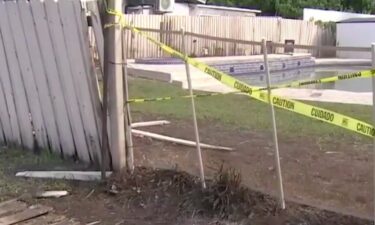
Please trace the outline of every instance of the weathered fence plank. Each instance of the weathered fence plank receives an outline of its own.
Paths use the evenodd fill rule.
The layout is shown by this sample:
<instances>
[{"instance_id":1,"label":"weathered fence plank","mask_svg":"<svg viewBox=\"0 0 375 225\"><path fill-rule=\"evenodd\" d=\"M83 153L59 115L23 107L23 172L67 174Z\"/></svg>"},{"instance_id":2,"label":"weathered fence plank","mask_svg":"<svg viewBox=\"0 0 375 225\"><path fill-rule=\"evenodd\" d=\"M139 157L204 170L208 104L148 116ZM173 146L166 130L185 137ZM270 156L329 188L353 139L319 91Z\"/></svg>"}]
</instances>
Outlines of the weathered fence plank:
<instances>
[{"instance_id":1,"label":"weathered fence plank","mask_svg":"<svg viewBox=\"0 0 375 225\"><path fill-rule=\"evenodd\" d=\"M96 123L92 102L90 95L91 92L89 86L90 83L87 75L89 72L89 65L86 66L87 62L85 64L85 56L83 49L81 38L79 34L84 32L78 29L78 25L75 19L75 11L72 2L68 1L59 1L59 8L63 31L67 46L66 45L72 71L72 76L75 90L78 98L78 102L80 110L86 137L86 141L93 160L98 162L100 150L99 135ZM94 74L89 74L92 76L95 78Z\"/></svg>"},{"instance_id":2,"label":"weathered fence plank","mask_svg":"<svg viewBox=\"0 0 375 225\"><path fill-rule=\"evenodd\" d=\"M24 33L20 18L21 17L18 11L18 3L12 1L5 3L10 23L11 33L15 44L15 48L19 64L21 77L23 81L26 93L26 99L28 103L31 115L33 128L35 139L40 147L47 148L48 146L47 135L42 113L39 95L34 78L34 73L33 69L31 65L29 54L25 39L27 39L28 35Z\"/></svg>"},{"instance_id":3,"label":"weathered fence plank","mask_svg":"<svg viewBox=\"0 0 375 225\"><path fill-rule=\"evenodd\" d=\"M26 40L31 62L33 72L35 81L38 91L41 104L41 108L44 121L46 128L46 132L48 135L48 139L51 149L55 150L56 152L60 152L60 143L57 125L56 122L58 120L58 116L54 114L53 106L53 102L52 98L53 94L48 85L48 77L44 68L43 59L38 41L32 16L29 2L25 0L21 0L23 1L18 1L18 5L20 13L24 31L25 36L27 37Z\"/></svg>"},{"instance_id":4,"label":"weathered fence plank","mask_svg":"<svg viewBox=\"0 0 375 225\"><path fill-rule=\"evenodd\" d=\"M43 4L37 0L31 0L30 2L31 10L33 17L35 25L37 37L43 60L47 78L53 106L54 112L56 116L56 123L58 130L61 145L66 155L70 155L68 153L74 154L74 143L67 111L67 104L65 103L64 96L62 90L62 85L59 78L58 73L57 64L55 58L55 54L48 27L47 23L46 16ZM53 150L57 151L56 149Z\"/></svg>"},{"instance_id":5,"label":"weathered fence plank","mask_svg":"<svg viewBox=\"0 0 375 225\"><path fill-rule=\"evenodd\" d=\"M68 50L64 36L62 25L59 16L58 3L53 0L47 0L44 4L51 36L52 42L54 47L57 64L59 72L59 77L62 84L63 91L64 97L68 107L68 114L73 135L74 141L76 148L76 153L80 159L86 161L90 161L90 156L87 144L83 127L83 123L81 115L79 109L78 96L74 88L74 82L72 76L72 66L69 60ZM75 152L66 152L63 148L64 154L73 155ZM75 54L79 54L77 51ZM78 49L73 49L76 51Z\"/></svg>"},{"instance_id":6,"label":"weathered fence plank","mask_svg":"<svg viewBox=\"0 0 375 225\"><path fill-rule=\"evenodd\" d=\"M16 53L15 44L11 35L11 30L9 26L10 22L8 18L7 11L5 5L10 3L13 4L12 2L0 2L3 5L0 8L0 28L4 43L5 53L7 61L9 72L12 90L14 95L16 110L17 117L19 122L21 137L22 142L23 146L29 149L33 149L34 145L33 131L32 126L30 119L28 104L24 87L24 84L22 80L18 59Z\"/></svg>"},{"instance_id":7,"label":"weathered fence plank","mask_svg":"<svg viewBox=\"0 0 375 225\"><path fill-rule=\"evenodd\" d=\"M102 139L101 133L102 127L102 123L101 119L102 113L102 108L98 75L96 73L94 60L89 50L88 30L88 26L86 16L84 10L81 9L78 1L72 1L71 3L73 7L72 11L74 11L75 21L77 25L82 55L85 64L86 76L88 83L90 93L92 108L94 114L99 144L99 147L101 147ZM94 162L101 162L101 148L97 148L93 150ZM100 72L102 73L102 69Z\"/></svg>"},{"instance_id":8,"label":"weathered fence plank","mask_svg":"<svg viewBox=\"0 0 375 225\"><path fill-rule=\"evenodd\" d=\"M0 142L5 142L6 139L10 143L15 140L13 140L12 127L11 127L9 115L6 102L4 89L0 78L0 122L1 126L0 131L0 135L4 137L5 138L0 139ZM2 45L1 41L1 37L0 40L0 45ZM0 72L0 76L1 76L1 70ZM0 50L1 52L1 47ZM1 53L0 56L1 58Z\"/></svg>"}]
</instances>

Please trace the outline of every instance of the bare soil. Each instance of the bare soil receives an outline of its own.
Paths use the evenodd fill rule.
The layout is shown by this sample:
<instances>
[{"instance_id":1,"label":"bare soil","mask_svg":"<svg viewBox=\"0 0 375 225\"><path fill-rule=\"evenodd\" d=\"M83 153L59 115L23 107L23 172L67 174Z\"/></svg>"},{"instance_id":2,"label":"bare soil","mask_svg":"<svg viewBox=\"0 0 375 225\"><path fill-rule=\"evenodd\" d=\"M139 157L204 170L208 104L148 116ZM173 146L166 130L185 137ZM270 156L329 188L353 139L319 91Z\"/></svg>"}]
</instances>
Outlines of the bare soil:
<instances>
[{"instance_id":1,"label":"bare soil","mask_svg":"<svg viewBox=\"0 0 375 225\"><path fill-rule=\"evenodd\" d=\"M199 173L195 148L188 147L152 140L148 138L134 138L135 158L137 169L133 175L118 174L111 178L107 184L68 182L62 186L51 186L55 189L61 187L70 191L70 195L60 199L34 199L27 195L22 195L25 201L35 201L54 207L57 212L79 220L83 223L100 222L99 224L118 225L122 224L131 225L165 225L177 224L186 225L195 224L199 225L218 224L301 225L340 224L349 225L372 224L370 220L373 208L373 188L371 140L365 143L356 137L340 141L329 137L308 137L296 134L294 138L285 138L280 131L280 149L282 172L287 203L286 210L279 210L277 199L278 194L271 134L229 128L213 121L199 121L202 142L236 148L234 152L226 152L211 150L203 150L208 189L203 192L197 177ZM143 130L194 140L193 128L190 121L173 119L171 125L141 128ZM48 187L26 178L22 184L24 190L18 194L31 192L38 186ZM136 113L135 118L145 121L155 119L166 119ZM32 168L37 169L50 169L44 166L26 165L19 164L16 170ZM224 170L217 174L223 164L225 168L234 168L234 170ZM7 176L12 177L15 170L6 170ZM237 171L242 175L236 178ZM19 178L11 178L18 182ZM53 166L58 169L58 165Z\"/></svg>"},{"instance_id":2,"label":"bare soil","mask_svg":"<svg viewBox=\"0 0 375 225\"><path fill-rule=\"evenodd\" d=\"M285 137L280 130L279 135L279 143L283 181L285 194L288 200L346 214L371 219L373 212L373 172L372 147L371 140L365 141L355 136L341 140L330 137L320 137L304 136L297 134L292 138ZM223 162L228 167L235 168L241 172L243 184L252 189L277 197L278 194L274 152L271 130L268 134L241 129L230 129L214 121L199 121L199 127L202 142L212 144L234 147L235 151L230 153L220 151L204 150L203 155L205 166L205 173L211 176ZM192 174L199 175L195 148L187 147L153 140L145 138L135 138L135 147L136 161L139 165L157 168L177 168L188 172ZM142 130L183 138L194 140L194 133L191 121L173 119L171 125L142 128ZM140 114L137 117L145 121L153 119L166 119Z\"/></svg>"}]
</instances>

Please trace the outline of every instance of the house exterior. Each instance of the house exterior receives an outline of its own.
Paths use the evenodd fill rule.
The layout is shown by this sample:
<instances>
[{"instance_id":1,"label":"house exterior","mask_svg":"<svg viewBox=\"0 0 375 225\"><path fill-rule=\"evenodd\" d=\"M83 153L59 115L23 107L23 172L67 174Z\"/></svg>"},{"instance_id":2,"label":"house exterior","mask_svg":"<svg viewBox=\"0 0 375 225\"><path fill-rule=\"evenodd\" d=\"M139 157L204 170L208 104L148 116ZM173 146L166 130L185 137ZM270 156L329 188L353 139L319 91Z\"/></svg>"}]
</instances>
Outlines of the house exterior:
<instances>
[{"instance_id":1,"label":"house exterior","mask_svg":"<svg viewBox=\"0 0 375 225\"><path fill-rule=\"evenodd\" d=\"M337 30L336 34L337 46L350 47L371 47L371 43L375 43L375 18L351 18L353 19L348 19L337 22ZM337 51L337 57L342 58L371 59L371 52L357 52L341 51Z\"/></svg>"},{"instance_id":2,"label":"house exterior","mask_svg":"<svg viewBox=\"0 0 375 225\"><path fill-rule=\"evenodd\" d=\"M330 22L336 22L348 19L357 18L363 18L374 17L375 19L375 15L364 14L345 12L331 10L327 10L315 9L305 8L303 11L303 20L307 21L311 21L311 20L315 21Z\"/></svg>"},{"instance_id":3,"label":"house exterior","mask_svg":"<svg viewBox=\"0 0 375 225\"><path fill-rule=\"evenodd\" d=\"M174 2L174 0L144 0L143 2L147 4L138 4L134 2L125 7L125 13L130 14L157 14L170 15L193 16L232 16L253 17L262 12L258 10L246 9L233 7L229 7L209 5L201 4L197 1L193 3L191 2Z\"/></svg>"},{"instance_id":4,"label":"house exterior","mask_svg":"<svg viewBox=\"0 0 375 225\"><path fill-rule=\"evenodd\" d=\"M167 14L171 15L202 16L246 16L253 17L262 12L258 10L248 9L247 9L232 7L227 7L210 5L198 4L176 3L175 2L175 7L173 12Z\"/></svg>"}]
</instances>

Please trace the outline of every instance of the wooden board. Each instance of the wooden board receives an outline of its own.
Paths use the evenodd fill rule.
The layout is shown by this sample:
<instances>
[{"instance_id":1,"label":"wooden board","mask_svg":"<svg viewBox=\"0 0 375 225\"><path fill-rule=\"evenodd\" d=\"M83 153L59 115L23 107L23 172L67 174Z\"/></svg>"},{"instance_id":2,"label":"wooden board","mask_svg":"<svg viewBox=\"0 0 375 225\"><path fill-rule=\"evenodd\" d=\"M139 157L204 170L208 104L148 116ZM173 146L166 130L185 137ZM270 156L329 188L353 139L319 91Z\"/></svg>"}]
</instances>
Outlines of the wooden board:
<instances>
[{"instance_id":1,"label":"wooden board","mask_svg":"<svg viewBox=\"0 0 375 225\"><path fill-rule=\"evenodd\" d=\"M24 203L16 200L16 199L12 199L14 200L11 200L1 203L0 210L0 216L3 217L8 215L11 213L17 213L17 212L25 210L27 207L28 206Z\"/></svg>"},{"instance_id":2,"label":"wooden board","mask_svg":"<svg viewBox=\"0 0 375 225\"><path fill-rule=\"evenodd\" d=\"M40 205L35 205L28 207L26 203L22 202L17 199L12 199L4 202L0 202L0 225L16 224L19 225L44 225L48 224L61 225L77 225L81 224L77 220L68 218L66 216L53 213L51 214L52 208Z\"/></svg>"},{"instance_id":3,"label":"wooden board","mask_svg":"<svg viewBox=\"0 0 375 225\"><path fill-rule=\"evenodd\" d=\"M48 84L49 79L46 73L40 46L38 42L36 31L31 12L30 3L24 0L22 1L18 1L18 5L23 25L24 32L27 36L26 41L30 56L31 64L34 73L34 77L37 87L41 104L41 108L48 137L51 147L54 152L60 152L60 143L57 125L56 122L58 120L58 116L54 114L53 105L53 91L50 91L50 88Z\"/></svg>"},{"instance_id":4,"label":"wooden board","mask_svg":"<svg viewBox=\"0 0 375 225\"><path fill-rule=\"evenodd\" d=\"M58 5L59 5L60 16L63 30L63 34L67 44L67 51L69 58L72 71L72 75L74 87L77 94L80 112L81 114L86 137L86 141L92 157L94 160L94 155L100 152L100 147L98 131L96 126L96 122L92 104L90 94L89 82L86 75L88 72L85 67L83 48L80 44L80 39L78 25L75 20L73 4L69 1L60 1ZM81 154L77 150L78 155Z\"/></svg>"},{"instance_id":5,"label":"wooden board","mask_svg":"<svg viewBox=\"0 0 375 225\"><path fill-rule=\"evenodd\" d=\"M101 162L101 146L102 138L100 133L102 125L101 117L102 113L102 109L99 85L97 77L95 68L95 64L89 50L88 39L88 26L86 18L85 13L82 9L78 1L71 1L69 5L73 8L67 11L70 12L74 12L75 20L78 29L77 34L79 35L80 47L83 60L84 58L84 63L86 74L87 83L89 88L89 93L91 101L91 105L93 112L94 120L96 124L95 129L98 139L98 143L94 143L94 146L98 146L99 143L99 148L95 147L92 153L95 162Z\"/></svg>"},{"instance_id":6,"label":"wooden board","mask_svg":"<svg viewBox=\"0 0 375 225\"><path fill-rule=\"evenodd\" d=\"M28 102L34 132L36 140L39 146L43 148L48 148L47 136L42 113L41 108L41 104L39 100L39 93L38 93L34 77L34 72L32 68L28 49L26 43L26 38L28 34L24 33L20 18L21 17L18 11L18 3L12 2L6 2L5 4L8 15L12 35L15 45L16 54L18 59L21 75L26 93L26 98Z\"/></svg>"},{"instance_id":7,"label":"wooden board","mask_svg":"<svg viewBox=\"0 0 375 225\"><path fill-rule=\"evenodd\" d=\"M96 1L89 1L91 2L87 2L87 7L91 14L91 18L92 24L93 29L96 43L96 46L99 56L101 68L104 68L104 40L102 26L100 18L100 16L97 3Z\"/></svg>"},{"instance_id":8,"label":"wooden board","mask_svg":"<svg viewBox=\"0 0 375 225\"><path fill-rule=\"evenodd\" d=\"M5 51L9 72L11 74L10 79L14 97L17 117L19 122L20 130L22 141L23 146L29 149L33 149L34 145L33 131L31 123L29 116L29 112L28 103L26 98L26 94L24 88L24 84L22 80L21 73L19 68L19 64L15 49L13 37L11 35L11 31L9 26L10 22L8 19L7 12L5 5L10 3L14 5L14 2L2 2L0 9L0 28L3 40Z\"/></svg>"},{"instance_id":9,"label":"wooden board","mask_svg":"<svg viewBox=\"0 0 375 225\"><path fill-rule=\"evenodd\" d=\"M40 216L36 218L19 223L19 225L41 225L54 224L62 222L67 220L68 219L64 216L60 216L50 213L48 213L48 214Z\"/></svg>"},{"instance_id":10,"label":"wooden board","mask_svg":"<svg viewBox=\"0 0 375 225\"><path fill-rule=\"evenodd\" d=\"M77 153L81 160L88 162L90 162L90 158L88 148L86 142L81 115L79 109L78 96L74 88L74 82L72 78L72 70L71 65L69 61L69 56L67 52L67 48L63 33L62 26L59 16L58 7L58 3L53 0L48 0L44 3L48 23L57 63L59 78L62 85L63 93L67 106L69 119L71 127L75 145ZM75 154L69 150L67 152L63 149L64 154L69 155Z\"/></svg>"},{"instance_id":11,"label":"wooden board","mask_svg":"<svg viewBox=\"0 0 375 225\"><path fill-rule=\"evenodd\" d=\"M4 136L4 138L0 137L0 142L4 143L7 140L11 142L13 138L12 135L12 130L8 111L5 96L5 92L3 86L1 82L1 77L0 80L0 124L1 122L0 135L3 136ZM1 46L3 44L1 43L0 43ZM1 53L0 56L1 58Z\"/></svg>"},{"instance_id":12,"label":"wooden board","mask_svg":"<svg viewBox=\"0 0 375 225\"><path fill-rule=\"evenodd\" d=\"M12 87L9 75L9 71L7 63L5 51L4 46L4 42L2 36L0 29L0 84L2 87L4 95L6 102L6 107L8 111L7 113L9 118L9 122L12 129L6 131L7 145L22 145L19 124L17 116ZM1 114L2 119L6 120L8 116ZM2 8L5 5L0 5Z\"/></svg>"},{"instance_id":13,"label":"wooden board","mask_svg":"<svg viewBox=\"0 0 375 225\"><path fill-rule=\"evenodd\" d=\"M43 61L44 68L46 72L47 79L51 97L54 112L61 145L64 151L65 155L74 155L75 148L69 120L67 111L67 107L62 90L62 88L58 74L57 65L54 54L55 54L52 43L47 23L46 16L43 5L40 1L36 0L31 0L30 3L31 8L37 36L40 49Z\"/></svg>"},{"instance_id":14,"label":"wooden board","mask_svg":"<svg viewBox=\"0 0 375 225\"><path fill-rule=\"evenodd\" d=\"M31 219L37 217L41 215L47 214L51 209L50 207L40 206L41 205L37 205L28 208L23 211L10 215L2 217L0 217L0 224L3 225L10 225L14 224Z\"/></svg>"}]
</instances>

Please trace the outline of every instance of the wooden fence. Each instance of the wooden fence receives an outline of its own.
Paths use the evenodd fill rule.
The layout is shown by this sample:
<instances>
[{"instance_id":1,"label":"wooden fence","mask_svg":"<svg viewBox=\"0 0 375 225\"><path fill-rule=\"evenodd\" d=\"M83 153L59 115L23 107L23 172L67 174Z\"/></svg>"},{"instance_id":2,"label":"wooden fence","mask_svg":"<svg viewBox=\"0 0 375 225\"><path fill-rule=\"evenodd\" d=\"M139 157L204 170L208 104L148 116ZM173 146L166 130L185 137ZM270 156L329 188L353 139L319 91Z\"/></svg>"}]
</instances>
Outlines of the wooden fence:
<instances>
[{"instance_id":1,"label":"wooden fence","mask_svg":"<svg viewBox=\"0 0 375 225\"><path fill-rule=\"evenodd\" d=\"M42 148L51 150L67 157L76 157L83 161L90 162L99 162L101 141L99 132L101 124L100 119L100 102L94 70L90 56L87 35L87 21L79 1L30 0L6 1L0 0L0 142L5 142L10 145L22 146L28 149Z\"/></svg>"},{"instance_id":2,"label":"wooden fence","mask_svg":"<svg viewBox=\"0 0 375 225\"><path fill-rule=\"evenodd\" d=\"M229 17L176 16L148 15L126 15L126 20L136 27L165 31L177 31L183 28L188 33L193 33L201 35L260 42L263 37L270 41L277 43L282 43L286 40L293 39L295 44L312 46L329 45L335 45L335 38L331 31L323 28L313 22L298 20L282 19L274 17ZM246 55L261 54L261 46L236 43L232 43L216 40L212 40L202 37L187 35L188 54L194 56L215 56ZM128 30L125 39L127 46L129 58L167 57L167 56L162 50L139 35L131 35ZM181 35L174 33L164 32L160 33L150 32L151 36L172 47L180 50L181 44ZM309 52L316 56L320 53L316 50L299 49L295 52ZM273 53L282 53L284 48L275 48Z\"/></svg>"}]
</instances>

